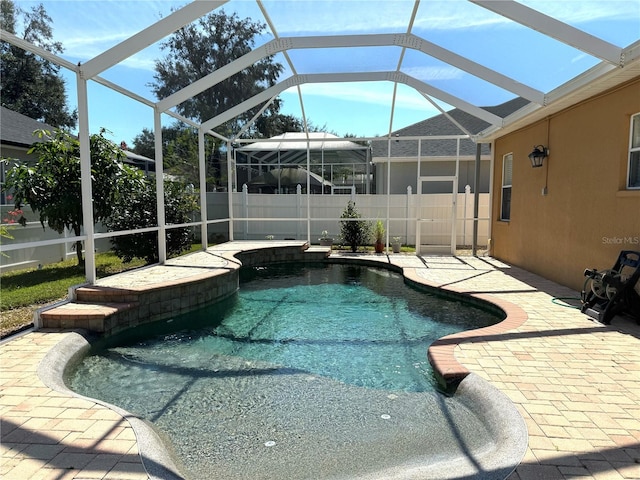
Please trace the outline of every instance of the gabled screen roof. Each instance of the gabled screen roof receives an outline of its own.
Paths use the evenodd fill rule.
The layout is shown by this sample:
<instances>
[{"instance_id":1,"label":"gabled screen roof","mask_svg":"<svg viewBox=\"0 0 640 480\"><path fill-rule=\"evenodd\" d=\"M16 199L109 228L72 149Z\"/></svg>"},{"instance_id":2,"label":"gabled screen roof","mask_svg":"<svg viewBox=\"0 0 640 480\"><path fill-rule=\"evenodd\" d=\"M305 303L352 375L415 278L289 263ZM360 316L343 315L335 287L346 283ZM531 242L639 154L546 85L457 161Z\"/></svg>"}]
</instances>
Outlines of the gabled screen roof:
<instances>
[{"instance_id":1,"label":"gabled screen roof","mask_svg":"<svg viewBox=\"0 0 640 480\"><path fill-rule=\"evenodd\" d=\"M199 123L182 117L174 110L180 103L270 54L285 67L276 85L201 123L204 129L226 138L217 127L250 108L262 108L279 95L299 115L322 125L328 110L346 109L349 102L360 101L364 107L347 111L354 133L359 131L356 119L362 122L377 120L382 127L375 134L388 135L409 125L400 123L400 115L412 111L416 122L455 108L488 123L490 132L504 127L508 121L480 106L497 105L519 97L529 102L525 115L546 108L569 92L626 68L629 76L638 74L640 15L640 0L563 2L492 0L455 1L405 0L300 1L296 0L197 0L184 4L179 1L110 2L106 12L103 2L44 1L45 7L64 9L64 16L56 17L56 31L74 39L74 33L108 20L113 35L98 48L80 57L69 54L55 56L2 31L2 38L31 50L89 79L195 126ZM254 51L214 71L204 73L198 81L166 98L153 99L149 89L127 78L125 87L117 70L125 64L149 62L162 55L159 45L174 31L214 11L223 11L266 24L265 32L257 38ZM231 132L230 140L243 135L243 131ZM100 9L107 18L96 18L96 9Z\"/></svg>"}]
</instances>

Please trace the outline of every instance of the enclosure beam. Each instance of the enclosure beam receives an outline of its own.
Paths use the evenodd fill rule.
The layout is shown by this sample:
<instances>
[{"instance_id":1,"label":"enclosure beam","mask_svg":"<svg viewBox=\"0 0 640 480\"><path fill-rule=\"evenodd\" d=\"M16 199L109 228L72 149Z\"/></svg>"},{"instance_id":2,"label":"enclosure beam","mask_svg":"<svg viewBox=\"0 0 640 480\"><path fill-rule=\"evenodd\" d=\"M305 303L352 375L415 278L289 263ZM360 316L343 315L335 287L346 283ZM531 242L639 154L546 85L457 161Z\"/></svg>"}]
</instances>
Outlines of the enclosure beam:
<instances>
[{"instance_id":1,"label":"enclosure beam","mask_svg":"<svg viewBox=\"0 0 640 480\"><path fill-rule=\"evenodd\" d=\"M202 249L206 251L208 247L208 232L207 221L208 217L207 208L206 170L205 155L205 139L204 132L200 127L198 130L198 156L200 192L201 236L201 243Z\"/></svg>"},{"instance_id":2,"label":"enclosure beam","mask_svg":"<svg viewBox=\"0 0 640 480\"><path fill-rule=\"evenodd\" d=\"M164 38L168 35L203 16L209 12L225 4L229 0L194 0L194 1L175 11L120 43L102 53L83 64L81 68L86 78L92 78L102 72L137 53L147 47Z\"/></svg>"},{"instance_id":3,"label":"enclosure beam","mask_svg":"<svg viewBox=\"0 0 640 480\"><path fill-rule=\"evenodd\" d=\"M293 73L298 75L286 52L296 49L368 47L395 46L402 47L403 51L408 48L431 56L517 95L539 104L544 104L544 93L538 90L516 81L509 77L408 32L404 34L345 35L327 36L285 37L275 39L257 48L158 102L158 109L165 111L218 84L270 55L277 53L284 52Z\"/></svg>"},{"instance_id":4,"label":"enclosure beam","mask_svg":"<svg viewBox=\"0 0 640 480\"><path fill-rule=\"evenodd\" d=\"M415 78L400 72L390 71L382 71L380 72L362 72L340 73L296 75L288 77L284 80L205 122L201 125L206 129L212 129L234 118L248 110L262 103L271 99L287 89L301 84L312 83L351 82L378 81L388 81L402 83L411 87L422 93L435 97L446 103L462 110L493 125L500 126L504 123L502 118L439 89L431 86Z\"/></svg>"},{"instance_id":5,"label":"enclosure beam","mask_svg":"<svg viewBox=\"0 0 640 480\"><path fill-rule=\"evenodd\" d=\"M514 1L508 0L469 0L482 7L555 39L595 57L615 65L621 65L623 49L601 39L544 14L536 10Z\"/></svg>"},{"instance_id":6,"label":"enclosure beam","mask_svg":"<svg viewBox=\"0 0 640 480\"><path fill-rule=\"evenodd\" d=\"M86 280L91 286L97 281L95 258L95 241L94 237L95 231L93 208L90 141L89 138L88 101L87 82L78 72L76 76L77 86L78 108L78 136L80 148L81 186L83 228L87 236L84 247L85 253L85 274Z\"/></svg>"},{"instance_id":7,"label":"enclosure beam","mask_svg":"<svg viewBox=\"0 0 640 480\"><path fill-rule=\"evenodd\" d=\"M233 197L233 183L232 176L234 173L235 168L232 168L231 147L231 142L229 139L227 142L227 188L229 224L229 241L234 241L234 220Z\"/></svg>"},{"instance_id":8,"label":"enclosure beam","mask_svg":"<svg viewBox=\"0 0 640 480\"><path fill-rule=\"evenodd\" d=\"M480 176L481 154L482 144L477 142L476 147L475 169L474 186L474 197L473 220L472 256L477 256L478 227L479 203Z\"/></svg>"},{"instance_id":9,"label":"enclosure beam","mask_svg":"<svg viewBox=\"0 0 640 480\"><path fill-rule=\"evenodd\" d=\"M35 54L45 60L46 60L75 72L77 69L77 65L70 62L47 50L42 48L3 29L0 29L0 40L5 41L24 50Z\"/></svg>"},{"instance_id":10,"label":"enclosure beam","mask_svg":"<svg viewBox=\"0 0 640 480\"><path fill-rule=\"evenodd\" d=\"M158 232L158 258L160 264L164 264L167 258L166 245L166 227L165 210L164 187L164 172L163 159L162 136L161 113L156 109L154 109L154 139L155 153L156 173L155 177L156 181L156 205Z\"/></svg>"}]
</instances>

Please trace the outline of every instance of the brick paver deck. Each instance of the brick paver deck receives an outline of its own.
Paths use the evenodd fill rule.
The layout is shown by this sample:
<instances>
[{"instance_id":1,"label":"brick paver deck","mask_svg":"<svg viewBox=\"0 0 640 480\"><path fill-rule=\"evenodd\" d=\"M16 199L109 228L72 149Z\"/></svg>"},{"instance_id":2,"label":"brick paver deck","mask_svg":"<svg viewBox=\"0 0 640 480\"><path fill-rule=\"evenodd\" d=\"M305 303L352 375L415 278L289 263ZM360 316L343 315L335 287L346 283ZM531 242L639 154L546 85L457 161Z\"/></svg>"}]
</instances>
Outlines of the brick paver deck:
<instances>
[{"instance_id":1,"label":"brick paver deck","mask_svg":"<svg viewBox=\"0 0 640 480\"><path fill-rule=\"evenodd\" d=\"M406 269L405 274L414 280L492 299L507 307L513 318L499 329L462 334L462 343L444 342L448 353L447 368L471 371L483 377L508 395L525 419L529 430L529 447L524 459L509 480L552 479L640 479L640 327L617 318L610 327L599 325L557 298L577 298L577 293L534 275L489 258L461 257L419 257L407 255L372 256L368 260L393 263ZM45 386L37 375L38 364L49 349L67 335L63 332L38 331L4 342L0 347L0 388L1 444L0 477L7 480L40 479L147 479L140 457L135 434L127 419L97 403L57 392Z\"/></svg>"}]
</instances>

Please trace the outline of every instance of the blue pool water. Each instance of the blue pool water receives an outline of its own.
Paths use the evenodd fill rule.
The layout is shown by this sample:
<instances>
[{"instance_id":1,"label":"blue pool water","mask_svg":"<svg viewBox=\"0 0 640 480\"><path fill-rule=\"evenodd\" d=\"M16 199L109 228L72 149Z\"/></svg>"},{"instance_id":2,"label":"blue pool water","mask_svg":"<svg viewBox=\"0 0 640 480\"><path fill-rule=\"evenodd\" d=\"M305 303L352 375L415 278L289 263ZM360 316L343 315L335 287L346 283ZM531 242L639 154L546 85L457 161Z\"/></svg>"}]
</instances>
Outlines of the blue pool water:
<instances>
[{"instance_id":1,"label":"blue pool water","mask_svg":"<svg viewBox=\"0 0 640 480\"><path fill-rule=\"evenodd\" d=\"M465 407L436 392L436 386L426 355L429 344L446 334L496 323L500 319L482 310L421 292L406 286L401 276L386 270L346 265L299 266L290 265L242 270L240 291L230 299L160 324L142 327L99 344L68 378L69 387L84 395L105 400L150 420L169 437L186 470L195 478L328 478L388 467L389 456L396 462L414 461L428 454L437 459L451 454L451 439L443 431L455 424L456 437L465 431L478 447L491 442L482 436L485 430ZM319 462L328 473L315 477ZM221 477L209 475L213 468Z\"/></svg>"}]
</instances>

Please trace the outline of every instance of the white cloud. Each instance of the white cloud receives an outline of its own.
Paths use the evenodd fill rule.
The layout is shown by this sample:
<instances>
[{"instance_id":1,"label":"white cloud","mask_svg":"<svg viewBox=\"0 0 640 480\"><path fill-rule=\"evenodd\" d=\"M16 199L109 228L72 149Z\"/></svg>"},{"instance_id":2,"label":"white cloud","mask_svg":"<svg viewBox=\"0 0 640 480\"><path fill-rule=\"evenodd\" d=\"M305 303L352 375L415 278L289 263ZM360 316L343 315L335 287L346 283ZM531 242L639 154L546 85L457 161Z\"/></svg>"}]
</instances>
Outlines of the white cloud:
<instances>
[{"instance_id":1,"label":"white cloud","mask_svg":"<svg viewBox=\"0 0 640 480\"><path fill-rule=\"evenodd\" d=\"M572 63L576 63L581 61L585 59L586 58L591 58L590 56L585 53L581 53L575 56L576 57L571 58L570 62Z\"/></svg>"},{"instance_id":2,"label":"white cloud","mask_svg":"<svg viewBox=\"0 0 640 480\"><path fill-rule=\"evenodd\" d=\"M458 79L463 77L463 72L455 67L409 67L411 68L402 69L403 72L419 80L425 81L442 80L451 80Z\"/></svg>"},{"instance_id":3,"label":"white cloud","mask_svg":"<svg viewBox=\"0 0 640 480\"><path fill-rule=\"evenodd\" d=\"M348 83L305 84L301 86L303 98L311 96L325 98L329 101L333 100L343 102L360 103L390 107L393 94L393 85L388 82L355 82ZM396 93L396 108L411 110L425 111L425 108L433 108L420 94L408 87L400 86ZM289 97L291 101L298 101L297 89L290 89L282 93L283 97Z\"/></svg>"},{"instance_id":4,"label":"white cloud","mask_svg":"<svg viewBox=\"0 0 640 480\"><path fill-rule=\"evenodd\" d=\"M609 1L569 0L558 1L540 0L519 0L524 4L545 14L572 25L599 20L640 18L640 1L636 0Z\"/></svg>"}]
</instances>

